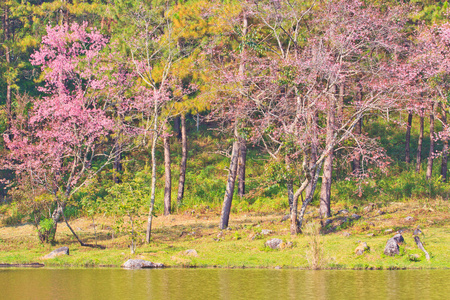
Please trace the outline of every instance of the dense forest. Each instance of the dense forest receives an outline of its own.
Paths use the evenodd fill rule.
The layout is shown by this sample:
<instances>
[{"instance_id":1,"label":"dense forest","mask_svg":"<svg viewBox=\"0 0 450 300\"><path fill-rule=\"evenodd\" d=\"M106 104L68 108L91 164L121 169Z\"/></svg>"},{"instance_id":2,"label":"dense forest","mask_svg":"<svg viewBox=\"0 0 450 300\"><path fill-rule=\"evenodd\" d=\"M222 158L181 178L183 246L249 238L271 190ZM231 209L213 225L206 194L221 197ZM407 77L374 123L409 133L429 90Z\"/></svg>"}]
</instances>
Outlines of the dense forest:
<instances>
[{"instance_id":1,"label":"dense forest","mask_svg":"<svg viewBox=\"0 0 450 300\"><path fill-rule=\"evenodd\" d=\"M285 209L290 212L290 234L300 234L307 205L318 206L321 218L331 217L334 202L359 203L399 201L410 198L448 198L448 142L450 133L447 120L450 102L450 27L447 1L278 0L250 1L29 0L1 1L0 60L1 199L0 212L11 212L4 223L31 222L36 228L41 242L53 242L59 221L64 221L81 244L86 245L70 226L70 218L103 214L116 217L118 226L130 228L132 236L145 231L145 242L150 243L153 217L200 207L221 208L219 228L228 228L230 215L236 211Z\"/></svg>"}]
</instances>

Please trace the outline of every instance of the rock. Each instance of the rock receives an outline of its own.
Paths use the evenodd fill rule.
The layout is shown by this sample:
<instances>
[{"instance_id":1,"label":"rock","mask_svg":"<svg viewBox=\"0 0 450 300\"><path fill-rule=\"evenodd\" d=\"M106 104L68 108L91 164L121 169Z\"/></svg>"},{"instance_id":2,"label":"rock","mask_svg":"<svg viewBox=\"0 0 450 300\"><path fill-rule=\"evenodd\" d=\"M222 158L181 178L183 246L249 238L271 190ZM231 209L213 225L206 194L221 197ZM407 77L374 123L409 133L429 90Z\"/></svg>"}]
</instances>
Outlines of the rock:
<instances>
[{"instance_id":1,"label":"rock","mask_svg":"<svg viewBox=\"0 0 450 300\"><path fill-rule=\"evenodd\" d=\"M264 229L262 230L261 231L261 235L268 235L274 232L272 230Z\"/></svg>"},{"instance_id":2,"label":"rock","mask_svg":"<svg viewBox=\"0 0 450 300\"><path fill-rule=\"evenodd\" d=\"M343 236L346 237L348 237L352 235L348 232L343 232Z\"/></svg>"},{"instance_id":3,"label":"rock","mask_svg":"<svg viewBox=\"0 0 450 300\"><path fill-rule=\"evenodd\" d=\"M352 216L351 217L356 220L360 219L362 217L360 215L356 214L352 214Z\"/></svg>"},{"instance_id":4,"label":"rock","mask_svg":"<svg viewBox=\"0 0 450 300\"><path fill-rule=\"evenodd\" d=\"M407 221L411 221L415 219L414 218L410 216L408 216L404 219Z\"/></svg>"},{"instance_id":5,"label":"rock","mask_svg":"<svg viewBox=\"0 0 450 300\"><path fill-rule=\"evenodd\" d=\"M393 231L393 229L387 229L383 232L388 233L392 233Z\"/></svg>"},{"instance_id":6,"label":"rock","mask_svg":"<svg viewBox=\"0 0 450 300\"><path fill-rule=\"evenodd\" d=\"M381 210L378 210L377 213L377 215L382 215L385 213Z\"/></svg>"},{"instance_id":7,"label":"rock","mask_svg":"<svg viewBox=\"0 0 450 300\"><path fill-rule=\"evenodd\" d=\"M58 256L65 255L69 255L69 248L67 247L61 247L57 249L48 254L43 257L45 259L50 259Z\"/></svg>"},{"instance_id":8,"label":"rock","mask_svg":"<svg viewBox=\"0 0 450 300\"><path fill-rule=\"evenodd\" d=\"M196 250L194 249L190 249L186 250L182 253L187 256L198 257L198 254Z\"/></svg>"},{"instance_id":9,"label":"rock","mask_svg":"<svg viewBox=\"0 0 450 300\"><path fill-rule=\"evenodd\" d=\"M376 234L372 233L367 234L368 237L372 237Z\"/></svg>"},{"instance_id":10,"label":"rock","mask_svg":"<svg viewBox=\"0 0 450 300\"><path fill-rule=\"evenodd\" d=\"M366 242L362 242L355 250L355 254L358 255L363 255L365 251L369 250L369 248Z\"/></svg>"},{"instance_id":11,"label":"rock","mask_svg":"<svg viewBox=\"0 0 450 300\"><path fill-rule=\"evenodd\" d=\"M129 269L133 269L152 268L164 268L164 265L161 263L155 263L148 261L140 259L129 259L129 260L125 262L122 266L122 268Z\"/></svg>"},{"instance_id":12,"label":"rock","mask_svg":"<svg viewBox=\"0 0 450 300\"><path fill-rule=\"evenodd\" d=\"M370 203L369 205L363 208L364 212L368 213L369 212L373 210L376 206L374 203Z\"/></svg>"},{"instance_id":13,"label":"rock","mask_svg":"<svg viewBox=\"0 0 450 300\"><path fill-rule=\"evenodd\" d=\"M224 235L222 231L220 231L217 236L217 238L222 238Z\"/></svg>"},{"instance_id":14,"label":"rock","mask_svg":"<svg viewBox=\"0 0 450 300\"><path fill-rule=\"evenodd\" d=\"M393 256L400 254L400 250L399 245L400 244L404 242L404 240L401 234L396 234L395 236L388 240L384 250L384 254L386 255Z\"/></svg>"},{"instance_id":15,"label":"rock","mask_svg":"<svg viewBox=\"0 0 450 300\"><path fill-rule=\"evenodd\" d=\"M337 214L347 214L350 212L346 209L342 209L344 210L339 210Z\"/></svg>"},{"instance_id":16,"label":"rock","mask_svg":"<svg viewBox=\"0 0 450 300\"><path fill-rule=\"evenodd\" d=\"M270 247L272 249L279 249L281 244L284 242L282 240L278 238L274 238L274 239L269 240L265 242L265 246L268 247Z\"/></svg>"},{"instance_id":17,"label":"rock","mask_svg":"<svg viewBox=\"0 0 450 300\"><path fill-rule=\"evenodd\" d=\"M398 244L403 244L405 242L403 236L399 233L398 233L392 238L395 239Z\"/></svg>"},{"instance_id":18,"label":"rock","mask_svg":"<svg viewBox=\"0 0 450 300\"><path fill-rule=\"evenodd\" d=\"M288 215L286 215L282 217L281 222L284 222L290 219L290 216Z\"/></svg>"},{"instance_id":19,"label":"rock","mask_svg":"<svg viewBox=\"0 0 450 300\"><path fill-rule=\"evenodd\" d=\"M325 219L324 227L325 227L331 224L333 221L329 219L327 219L326 221Z\"/></svg>"},{"instance_id":20,"label":"rock","mask_svg":"<svg viewBox=\"0 0 450 300\"><path fill-rule=\"evenodd\" d=\"M413 235L418 235L423 234L423 233L420 228L420 226L416 226L418 227L414 230Z\"/></svg>"}]
</instances>

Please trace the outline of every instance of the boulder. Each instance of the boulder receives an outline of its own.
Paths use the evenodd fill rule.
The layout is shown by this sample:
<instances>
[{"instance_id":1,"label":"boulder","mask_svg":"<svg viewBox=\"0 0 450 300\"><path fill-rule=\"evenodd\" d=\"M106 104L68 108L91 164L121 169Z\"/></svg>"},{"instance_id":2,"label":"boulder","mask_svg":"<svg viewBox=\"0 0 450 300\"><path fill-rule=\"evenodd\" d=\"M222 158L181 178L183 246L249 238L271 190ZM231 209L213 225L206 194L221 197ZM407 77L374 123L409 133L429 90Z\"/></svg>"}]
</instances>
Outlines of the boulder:
<instances>
[{"instance_id":1,"label":"boulder","mask_svg":"<svg viewBox=\"0 0 450 300\"><path fill-rule=\"evenodd\" d=\"M369 250L370 249L367 244L366 242L363 242L358 245L358 246L355 250L355 254L358 255L363 255L365 251Z\"/></svg>"},{"instance_id":2,"label":"boulder","mask_svg":"<svg viewBox=\"0 0 450 300\"><path fill-rule=\"evenodd\" d=\"M384 250L384 254L387 255L392 256L399 255L400 253L399 243L400 244L401 244L405 241L400 233L398 234L395 235L395 236L388 240Z\"/></svg>"},{"instance_id":3,"label":"boulder","mask_svg":"<svg viewBox=\"0 0 450 300\"><path fill-rule=\"evenodd\" d=\"M398 233L392 238L396 240L398 244L403 244L405 242L403 236L399 233Z\"/></svg>"},{"instance_id":4,"label":"boulder","mask_svg":"<svg viewBox=\"0 0 450 300\"><path fill-rule=\"evenodd\" d=\"M393 231L393 229L387 229L383 232L388 233L392 233Z\"/></svg>"},{"instance_id":5,"label":"boulder","mask_svg":"<svg viewBox=\"0 0 450 300\"><path fill-rule=\"evenodd\" d=\"M65 255L69 255L69 248L67 247L61 247L57 249L48 254L43 257L45 259L50 259L58 256Z\"/></svg>"},{"instance_id":6,"label":"boulder","mask_svg":"<svg viewBox=\"0 0 450 300\"><path fill-rule=\"evenodd\" d=\"M148 261L140 259L129 259L129 260L125 262L122 266L122 268L129 269L133 269L152 268L164 268L164 265L161 263L155 263Z\"/></svg>"},{"instance_id":7,"label":"boulder","mask_svg":"<svg viewBox=\"0 0 450 300\"><path fill-rule=\"evenodd\" d=\"M342 209L344 210L339 210L337 214L347 214L350 212L346 209Z\"/></svg>"},{"instance_id":8,"label":"boulder","mask_svg":"<svg viewBox=\"0 0 450 300\"><path fill-rule=\"evenodd\" d=\"M264 229L262 230L261 231L261 235L269 235L273 233L273 231L272 230Z\"/></svg>"},{"instance_id":9,"label":"boulder","mask_svg":"<svg viewBox=\"0 0 450 300\"><path fill-rule=\"evenodd\" d=\"M326 219L324 224L324 228L325 227L329 225L332 224L333 221L330 219Z\"/></svg>"},{"instance_id":10,"label":"boulder","mask_svg":"<svg viewBox=\"0 0 450 300\"><path fill-rule=\"evenodd\" d=\"M270 247L272 249L279 249L281 244L284 242L282 240L278 238L274 238L274 239L269 240L265 242L265 246L268 247Z\"/></svg>"},{"instance_id":11,"label":"boulder","mask_svg":"<svg viewBox=\"0 0 450 300\"><path fill-rule=\"evenodd\" d=\"M351 217L356 220L360 219L362 217L360 215L356 214L352 214L352 216Z\"/></svg>"},{"instance_id":12,"label":"boulder","mask_svg":"<svg viewBox=\"0 0 450 300\"><path fill-rule=\"evenodd\" d=\"M343 232L343 236L346 237L348 237L352 235L348 232Z\"/></svg>"},{"instance_id":13,"label":"boulder","mask_svg":"<svg viewBox=\"0 0 450 300\"><path fill-rule=\"evenodd\" d=\"M281 222L284 222L290 219L290 215L284 215L281 220Z\"/></svg>"},{"instance_id":14,"label":"boulder","mask_svg":"<svg viewBox=\"0 0 450 300\"><path fill-rule=\"evenodd\" d=\"M404 219L407 221L412 221L415 219L413 217L409 216L408 216Z\"/></svg>"},{"instance_id":15,"label":"boulder","mask_svg":"<svg viewBox=\"0 0 450 300\"><path fill-rule=\"evenodd\" d=\"M183 253L183 255L187 256L198 257L198 254L196 250L194 249L187 249L189 250L185 250Z\"/></svg>"}]
</instances>

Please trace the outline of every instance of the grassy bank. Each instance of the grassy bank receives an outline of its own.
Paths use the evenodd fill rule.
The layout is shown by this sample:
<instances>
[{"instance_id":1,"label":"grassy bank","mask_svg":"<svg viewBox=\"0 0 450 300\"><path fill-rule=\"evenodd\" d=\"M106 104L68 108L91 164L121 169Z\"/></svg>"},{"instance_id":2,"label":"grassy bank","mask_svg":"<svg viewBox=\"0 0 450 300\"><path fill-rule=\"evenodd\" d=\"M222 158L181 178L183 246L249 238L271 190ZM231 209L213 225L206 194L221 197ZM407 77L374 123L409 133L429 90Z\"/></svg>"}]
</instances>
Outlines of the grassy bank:
<instances>
[{"instance_id":1,"label":"grassy bank","mask_svg":"<svg viewBox=\"0 0 450 300\"><path fill-rule=\"evenodd\" d=\"M96 219L97 243L107 246L106 250L95 249L79 246L63 223L59 224L56 245L43 245L38 242L35 230L31 225L5 226L0 227L0 263L19 263L40 262L48 266L69 266L84 267L119 266L129 258L139 258L162 263L168 266L225 267L233 267L334 268L375 269L404 268L450 268L450 226L448 201L411 201L406 203L395 203L385 206L347 207L348 213L337 213L338 208L329 225L320 227L320 233L314 233L314 228L319 228L320 224L316 207L308 209L306 230L307 234L296 236L289 235L289 221L282 221L285 211L271 214L263 214L251 212L231 215L230 230L218 230L219 211L206 208L198 211L193 210L175 215L156 218L151 245L139 244L136 253L132 256L128 247L130 239L126 233L116 234L112 231L114 220L100 217ZM398 230L404 230L403 234L406 244L401 247L401 255L394 257L387 257L382 253L386 242ZM71 221L73 227L84 240L90 243L95 243L94 229L91 218L78 218ZM411 233L420 224L424 234L421 238L425 247L432 257L428 262L415 244ZM44 255L61 246L69 246L71 255L47 260L41 259ZM264 246L265 241L274 238L281 238L285 243L283 249L273 250ZM366 242L371 250L360 256L356 255L354 251L361 242ZM186 249L196 249L197 255L184 254ZM356 221L351 218L351 214L358 214L362 217Z\"/></svg>"}]
</instances>

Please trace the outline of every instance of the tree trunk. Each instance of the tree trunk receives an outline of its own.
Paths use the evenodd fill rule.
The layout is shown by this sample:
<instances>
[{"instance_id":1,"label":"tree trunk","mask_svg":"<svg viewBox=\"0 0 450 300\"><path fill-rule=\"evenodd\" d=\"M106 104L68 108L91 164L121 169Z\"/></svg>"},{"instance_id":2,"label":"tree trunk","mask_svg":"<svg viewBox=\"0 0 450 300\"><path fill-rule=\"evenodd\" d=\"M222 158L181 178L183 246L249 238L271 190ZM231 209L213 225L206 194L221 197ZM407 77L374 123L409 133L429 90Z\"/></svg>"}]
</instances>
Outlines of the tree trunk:
<instances>
[{"instance_id":1,"label":"tree trunk","mask_svg":"<svg viewBox=\"0 0 450 300\"><path fill-rule=\"evenodd\" d=\"M430 116L430 145L429 156L428 158L426 176L427 180L431 179L432 175L433 164L434 156L433 158L434 152L434 123L435 105L433 101Z\"/></svg>"},{"instance_id":2,"label":"tree trunk","mask_svg":"<svg viewBox=\"0 0 450 300\"><path fill-rule=\"evenodd\" d=\"M155 156L156 149L156 145L157 137L156 130L153 134L152 140L151 155L152 173L151 178L152 176L151 187L151 196L149 210L147 224L146 237L146 241L147 245L150 241L151 237L152 222L154 205L155 201L156 179L156 154Z\"/></svg>"},{"instance_id":3,"label":"tree trunk","mask_svg":"<svg viewBox=\"0 0 450 300\"><path fill-rule=\"evenodd\" d=\"M200 121L199 113L197 113L196 116L196 129L197 133L199 131Z\"/></svg>"},{"instance_id":4,"label":"tree trunk","mask_svg":"<svg viewBox=\"0 0 450 300\"><path fill-rule=\"evenodd\" d=\"M237 172L238 161L239 143L237 139L233 144L229 173L223 205L220 222L219 229L226 229L228 226L229 218L234 190L235 183Z\"/></svg>"},{"instance_id":5,"label":"tree trunk","mask_svg":"<svg viewBox=\"0 0 450 300\"><path fill-rule=\"evenodd\" d=\"M449 148L448 139L444 137L443 140L442 160L441 167L441 171L442 181L445 182L447 181L448 160L448 150ZM443 130L447 130L447 123L446 112L445 107L442 107L442 116Z\"/></svg>"},{"instance_id":6,"label":"tree trunk","mask_svg":"<svg viewBox=\"0 0 450 300\"><path fill-rule=\"evenodd\" d=\"M308 195L304 201L303 201L298 220L298 229L301 233L301 230L306 210L307 207L312 200L313 198L314 192L316 188L319 176L322 166L322 162L320 162L317 166L314 172L314 177L312 177L312 191L309 196Z\"/></svg>"},{"instance_id":7,"label":"tree trunk","mask_svg":"<svg viewBox=\"0 0 450 300\"><path fill-rule=\"evenodd\" d=\"M358 150L358 154L356 154L355 158L353 161L353 172L358 178L361 174L361 156ZM356 124L355 129L355 133L356 137L360 137L362 133L362 118L360 118Z\"/></svg>"},{"instance_id":8,"label":"tree trunk","mask_svg":"<svg viewBox=\"0 0 450 300\"><path fill-rule=\"evenodd\" d=\"M418 144L416 159L416 172L419 173L421 168L421 158L422 148L424 133L424 115L423 108L420 114L420 128Z\"/></svg>"},{"instance_id":9,"label":"tree trunk","mask_svg":"<svg viewBox=\"0 0 450 300\"><path fill-rule=\"evenodd\" d=\"M358 178L361 174L361 156L358 149L357 153L352 163L353 163L353 172ZM356 122L355 127L355 134L356 138L360 138L360 137L362 133L362 117ZM356 95L356 100L361 102L362 98L362 87L360 83L358 82L357 90ZM326 165L325 163L324 172L326 169Z\"/></svg>"},{"instance_id":10,"label":"tree trunk","mask_svg":"<svg viewBox=\"0 0 450 300\"><path fill-rule=\"evenodd\" d=\"M181 130L182 150L182 154L180 168L179 182L178 189L177 200L177 204L180 205L184 196L185 182L186 167L187 161L187 140L186 123L186 119L185 115L181 115Z\"/></svg>"},{"instance_id":11,"label":"tree trunk","mask_svg":"<svg viewBox=\"0 0 450 300\"><path fill-rule=\"evenodd\" d=\"M118 141L116 147L117 147L117 151L114 156L113 169L113 179L116 184L121 183L120 174L122 171L122 165L121 161L122 157L122 146Z\"/></svg>"},{"instance_id":12,"label":"tree trunk","mask_svg":"<svg viewBox=\"0 0 450 300\"><path fill-rule=\"evenodd\" d=\"M152 175L151 174L152 179L151 184L151 194L149 210L147 222L146 239L146 244L150 243L152 226L153 212L155 202L156 182L156 145L158 137L158 120L159 114L157 102L157 98L154 96L154 109L153 113L154 117L152 140L151 153Z\"/></svg>"},{"instance_id":13,"label":"tree trunk","mask_svg":"<svg viewBox=\"0 0 450 300\"><path fill-rule=\"evenodd\" d=\"M166 125L164 125L164 132L165 130L164 139L164 155L165 175L165 179L164 200L164 215L170 215L171 211L171 169L170 146L170 141Z\"/></svg>"},{"instance_id":14,"label":"tree trunk","mask_svg":"<svg viewBox=\"0 0 450 300\"><path fill-rule=\"evenodd\" d=\"M298 216L298 198L300 197L292 197L292 205L290 213L290 231L291 235L296 235L301 232L300 231L298 219L297 214Z\"/></svg>"},{"instance_id":15,"label":"tree trunk","mask_svg":"<svg viewBox=\"0 0 450 300\"><path fill-rule=\"evenodd\" d=\"M309 162L307 162L309 165L309 169L313 170L313 174L310 176L314 177L314 164L316 163L317 157L317 150L316 137L314 137L311 142L310 153ZM317 125L317 115L315 115L311 118L308 118L309 125L312 129L313 126L316 129ZM305 192L305 196L308 197L312 191L314 193L312 190L312 182L310 182L306 188ZM317 130L312 130L315 134Z\"/></svg>"},{"instance_id":16,"label":"tree trunk","mask_svg":"<svg viewBox=\"0 0 450 300\"><path fill-rule=\"evenodd\" d=\"M290 214L292 214L293 206L294 190L293 181L291 180L289 180L287 184L288 201L290 210Z\"/></svg>"},{"instance_id":17,"label":"tree trunk","mask_svg":"<svg viewBox=\"0 0 450 300\"><path fill-rule=\"evenodd\" d=\"M321 217L331 217L330 206L331 191L332 173L334 153L334 150L332 146L334 141L335 119L335 105L334 96L328 100L327 125L326 149L330 149L324 162L324 169L322 177L322 182L320 198L320 213Z\"/></svg>"},{"instance_id":18,"label":"tree trunk","mask_svg":"<svg viewBox=\"0 0 450 300\"><path fill-rule=\"evenodd\" d=\"M246 162L247 146L244 140L245 139L240 139L239 155L238 164L238 193L239 197L243 197L245 193L245 182Z\"/></svg>"},{"instance_id":19,"label":"tree trunk","mask_svg":"<svg viewBox=\"0 0 450 300\"><path fill-rule=\"evenodd\" d=\"M339 95L337 111L337 121L339 127L342 123L344 107L344 100L345 88L345 84L343 83L342 82L339 86Z\"/></svg>"},{"instance_id":20,"label":"tree trunk","mask_svg":"<svg viewBox=\"0 0 450 300\"><path fill-rule=\"evenodd\" d=\"M410 162L410 143L411 131L412 121L413 115L411 111L410 111L408 115L407 127L406 131L405 144L405 161L408 165Z\"/></svg>"},{"instance_id":21,"label":"tree trunk","mask_svg":"<svg viewBox=\"0 0 450 300\"><path fill-rule=\"evenodd\" d=\"M181 117L179 116L178 116L174 118L174 131L176 134L178 140L181 140L182 138L181 126L180 125L181 121Z\"/></svg>"}]
</instances>

